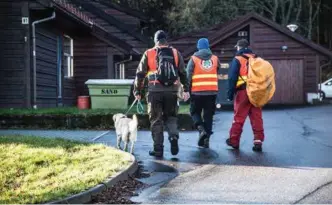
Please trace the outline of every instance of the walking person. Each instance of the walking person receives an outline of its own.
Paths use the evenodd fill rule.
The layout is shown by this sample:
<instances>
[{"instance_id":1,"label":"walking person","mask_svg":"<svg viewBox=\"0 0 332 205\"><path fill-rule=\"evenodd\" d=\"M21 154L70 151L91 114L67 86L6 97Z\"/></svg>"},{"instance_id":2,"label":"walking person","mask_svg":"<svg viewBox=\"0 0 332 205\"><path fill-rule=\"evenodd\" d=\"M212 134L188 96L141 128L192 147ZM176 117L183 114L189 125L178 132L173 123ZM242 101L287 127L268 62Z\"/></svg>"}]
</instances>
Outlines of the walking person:
<instances>
[{"instance_id":1,"label":"walking person","mask_svg":"<svg viewBox=\"0 0 332 205\"><path fill-rule=\"evenodd\" d=\"M246 39L242 39L237 42L236 46L237 52L231 64L229 71L229 81L228 100L232 102L235 94L234 109L234 119L230 130L229 137L226 141L226 144L234 148L235 149L239 149L240 139L242 132L244 123L248 115L249 116L254 135L253 147L253 151L262 152L262 144L264 140L264 134L262 114L262 109L257 107L253 106L249 100L248 95L246 89L246 81L248 73L248 59L251 57L256 57L252 50L248 48L249 44Z\"/></svg>"},{"instance_id":2,"label":"walking person","mask_svg":"<svg viewBox=\"0 0 332 205\"><path fill-rule=\"evenodd\" d=\"M213 133L212 129L213 127L213 117L215 113L215 106L216 98L218 90L218 71L220 68L220 64L219 60L217 56L213 55L209 47L209 42L207 38L200 38L197 43L197 47L198 51L194 53L187 65L187 72L190 89L191 98L190 105L190 113L194 122L195 127L199 132L198 146L206 148L209 148L209 143L210 137ZM202 117L202 112L203 114L203 120Z\"/></svg>"},{"instance_id":3,"label":"walking person","mask_svg":"<svg viewBox=\"0 0 332 205\"><path fill-rule=\"evenodd\" d=\"M163 157L164 149L164 141L163 128L165 123L171 146L171 151L172 155L177 155L179 151L178 143L179 137L178 123L177 119L178 99L178 78L181 82L184 90L184 100L188 100L189 96L187 78L183 58L179 52L174 48L168 45L166 33L160 30L155 33L154 38L155 46L152 48L147 50L142 57L136 72L136 77L134 85L134 94L137 100L141 99L141 92L143 88L143 81L147 75L148 81L148 92L147 97L149 118L151 126L151 130L153 141L153 149L148 153L152 156L159 157Z\"/></svg>"}]
</instances>

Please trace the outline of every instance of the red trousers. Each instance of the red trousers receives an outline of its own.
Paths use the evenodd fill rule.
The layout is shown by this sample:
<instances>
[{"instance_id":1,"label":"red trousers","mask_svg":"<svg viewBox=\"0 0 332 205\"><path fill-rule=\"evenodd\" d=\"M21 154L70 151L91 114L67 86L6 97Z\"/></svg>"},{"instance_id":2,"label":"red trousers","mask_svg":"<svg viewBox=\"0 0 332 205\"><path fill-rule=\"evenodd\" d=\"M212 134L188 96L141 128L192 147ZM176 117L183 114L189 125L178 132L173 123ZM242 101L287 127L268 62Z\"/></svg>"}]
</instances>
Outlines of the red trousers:
<instances>
[{"instance_id":1,"label":"red trousers","mask_svg":"<svg viewBox=\"0 0 332 205\"><path fill-rule=\"evenodd\" d=\"M241 135L243 130L243 126L247 117L248 116L249 116L254 135L254 143L259 144L257 143L262 143L264 140L264 133L262 115L262 109L260 108L254 107L250 102L246 91L245 89L243 90L239 90L236 95L235 97L234 108L234 118L231 129L230 130L230 141L232 145L239 145Z\"/></svg>"}]
</instances>

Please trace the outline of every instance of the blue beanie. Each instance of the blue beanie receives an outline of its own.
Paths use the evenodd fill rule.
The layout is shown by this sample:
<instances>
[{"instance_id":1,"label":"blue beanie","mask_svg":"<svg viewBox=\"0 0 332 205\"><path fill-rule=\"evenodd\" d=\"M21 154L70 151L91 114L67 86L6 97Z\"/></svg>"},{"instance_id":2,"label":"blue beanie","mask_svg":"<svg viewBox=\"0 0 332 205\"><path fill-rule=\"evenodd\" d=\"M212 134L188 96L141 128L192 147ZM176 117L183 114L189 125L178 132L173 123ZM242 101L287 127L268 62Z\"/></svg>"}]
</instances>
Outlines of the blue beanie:
<instances>
[{"instance_id":1,"label":"blue beanie","mask_svg":"<svg viewBox=\"0 0 332 205\"><path fill-rule=\"evenodd\" d=\"M198 40L197 45L198 50L205 49L209 49L209 40L206 38L202 38Z\"/></svg>"}]
</instances>

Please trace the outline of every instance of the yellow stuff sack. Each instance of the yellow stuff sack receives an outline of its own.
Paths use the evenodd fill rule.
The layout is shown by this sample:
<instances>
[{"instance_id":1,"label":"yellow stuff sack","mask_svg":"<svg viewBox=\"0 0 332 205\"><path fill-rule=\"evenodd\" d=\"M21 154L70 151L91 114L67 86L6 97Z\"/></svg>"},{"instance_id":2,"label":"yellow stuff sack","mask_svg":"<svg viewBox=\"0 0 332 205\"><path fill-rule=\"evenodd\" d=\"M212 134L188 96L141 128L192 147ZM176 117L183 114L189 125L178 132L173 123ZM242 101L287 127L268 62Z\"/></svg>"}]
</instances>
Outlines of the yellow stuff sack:
<instances>
[{"instance_id":1,"label":"yellow stuff sack","mask_svg":"<svg viewBox=\"0 0 332 205\"><path fill-rule=\"evenodd\" d=\"M270 101L274 94L276 89L275 82L275 75L273 67L269 62L260 57L249 57L248 68L247 84L246 88L249 100L255 107L262 107Z\"/></svg>"}]
</instances>

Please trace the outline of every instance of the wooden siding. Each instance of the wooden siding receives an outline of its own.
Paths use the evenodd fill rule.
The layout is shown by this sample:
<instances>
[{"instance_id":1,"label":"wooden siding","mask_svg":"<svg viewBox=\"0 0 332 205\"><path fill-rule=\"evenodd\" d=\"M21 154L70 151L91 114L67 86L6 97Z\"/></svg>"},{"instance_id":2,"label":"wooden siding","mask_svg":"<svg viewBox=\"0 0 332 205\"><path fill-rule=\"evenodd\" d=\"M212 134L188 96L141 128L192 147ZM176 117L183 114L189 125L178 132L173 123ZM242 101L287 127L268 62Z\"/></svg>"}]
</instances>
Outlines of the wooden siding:
<instances>
[{"instance_id":1,"label":"wooden siding","mask_svg":"<svg viewBox=\"0 0 332 205\"><path fill-rule=\"evenodd\" d=\"M58 82L57 54L57 37L56 33L52 31L48 28L43 25L38 25L36 29L36 68L37 72L36 76L37 80L37 107L57 107Z\"/></svg>"},{"instance_id":2,"label":"wooden siding","mask_svg":"<svg viewBox=\"0 0 332 205\"><path fill-rule=\"evenodd\" d=\"M313 92L317 92L317 75L316 54L320 55L318 52L307 46L295 40L256 20L252 20L251 24L252 28L252 40L251 44L256 53L261 56L266 58L283 59L304 59L304 85L303 93ZM284 53L280 47L284 45L288 46L288 50Z\"/></svg>"},{"instance_id":3,"label":"wooden siding","mask_svg":"<svg viewBox=\"0 0 332 205\"><path fill-rule=\"evenodd\" d=\"M241 39L244 37L238 37L238 32L239 31L247 31L249 35L249 27L246 27L246 28L238 30L238 31L234 32L235 33L225 40L213 46L211 49L213 53L214 54L218 56L222 64L223 63L230 63L234 56L236 52L236 50L234 47L239 39ZM249 36L248 35L247 40L249 40Z\"/></svg>"},{"instance_id":4,"label":"wooden siding","mask_svg":"<svg viewBox=\"0 0 332 205\"><path fill-rule=\"evenodd\" d=\"M24 49L25 51L24 42L25 30L21 23L22 13L21 9L22 9L23 2L17 1L2 0L0 3L0 44L1 48L0 63L0 108L6 108L13 107L11 108L23 107L26 105L25 98L26 91L25 78L25 66Z\"/></svg>"},{"instance_id":5,"label":"wooden siding","mask_svg":"<svg viewBox=\"0 0 332 205\"><path fill-rule=\"evenodd\" d=\"M75 106L76 104L77 97L77 93L75 79L70 78L64 78L63 85L63 105L66 106Z\"/></svg>"},{"instance_id":6,"label":"wooden siding","mask_svg":"<svg viewBox=\"0 0 332 205\"><path fill-rule=\"evenodd\" d=\"M203 32L195 32L189 35L184 36L182 37L178 37L170 40L170 45L171 45L176 48L182 53L184 53L186 49L191 46L197 44L197 40L200 38L205 38L215 33L218 29L218 27L213 28L215 29L211 29L206 32L202 33Z\"/></svg>"},{"instance_id":7,"label":"wooden siding","mask_svg":"<svg viewBox=\"0 0 332 205\"><path fill-rule=\"evenodd\" d=\"M88 95L88 89L85 83L88 79L106 79L108 71L107 72L108 61L107 50L108 46L103 42L99 41L92 37L86 37L82 38L74 38L74 75L77 92L77 95Z\"/></svg>"}]
</instances>

